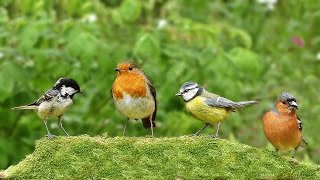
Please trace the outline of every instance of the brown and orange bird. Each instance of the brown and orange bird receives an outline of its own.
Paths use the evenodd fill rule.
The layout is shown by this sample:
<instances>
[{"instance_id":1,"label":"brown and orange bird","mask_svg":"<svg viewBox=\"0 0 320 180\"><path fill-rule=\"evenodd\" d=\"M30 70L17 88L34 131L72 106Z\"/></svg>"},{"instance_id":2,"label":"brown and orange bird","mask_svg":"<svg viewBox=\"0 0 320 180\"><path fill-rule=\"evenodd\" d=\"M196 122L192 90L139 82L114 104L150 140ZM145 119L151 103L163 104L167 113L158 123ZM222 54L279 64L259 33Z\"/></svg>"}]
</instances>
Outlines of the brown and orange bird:
<instances>
[{"instance_id":1,"label":"brown and orange bird","mask_svg":"<svg viewBox=\"0 0 320 180\"><path fill-rule=\"evenodd\" d=\"M151 132L153 137L153 130L156 126L155 121L157 108L156 93L155 89L152 84L150 80L142 70L137 67L138 66L131 62L125 62L117 64L119 65L113 70L117 71L117 76L113 84L112 91L112 96L117 109L119 112L128 118L123 131L123 135L125 135L126 127L129 119L134 119L136 120L141 119L144 127L147 128L151 128Z\"/></svg>"},{"instance_id":2,"label":"brown and orange bird","mask_svg":"<svg viewBox=\"0 0 320 180\"><path fill-rule=\"evenodd\" d=\"M294 157L299 146L302 146L302 142L307 142L303 139L302 130L302 125L301 121L297 115L296 112L298 108L297 102L295 97L291 94L286 92L282 92L277 99L274 106L271 111L267 112L263 117L263 126L265 134L267 138L270 142L276 149L276 151L281 150L290 150L294 149L293 156Z\"/></svg>"}]
</instances>

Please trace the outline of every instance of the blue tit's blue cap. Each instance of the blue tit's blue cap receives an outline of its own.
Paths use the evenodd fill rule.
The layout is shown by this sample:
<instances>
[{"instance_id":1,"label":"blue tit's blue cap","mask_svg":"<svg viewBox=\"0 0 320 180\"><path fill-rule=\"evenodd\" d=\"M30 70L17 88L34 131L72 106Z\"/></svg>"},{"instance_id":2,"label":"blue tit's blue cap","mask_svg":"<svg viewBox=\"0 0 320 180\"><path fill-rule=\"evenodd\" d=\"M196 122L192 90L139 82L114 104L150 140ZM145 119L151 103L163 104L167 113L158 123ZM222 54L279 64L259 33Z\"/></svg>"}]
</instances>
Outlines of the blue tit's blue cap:
<instances>
[{"instance_id":1,"label":"blue tit's blue cap","mask_svg":"<svg viewBox=\"0 0 320 180\"><path fill-rule=\"evenodd\" d=\"M187 82L183 84L180 89L190 89L194 88L198 86L198 84L194 82Z\"/></svg>"}]
</instances>

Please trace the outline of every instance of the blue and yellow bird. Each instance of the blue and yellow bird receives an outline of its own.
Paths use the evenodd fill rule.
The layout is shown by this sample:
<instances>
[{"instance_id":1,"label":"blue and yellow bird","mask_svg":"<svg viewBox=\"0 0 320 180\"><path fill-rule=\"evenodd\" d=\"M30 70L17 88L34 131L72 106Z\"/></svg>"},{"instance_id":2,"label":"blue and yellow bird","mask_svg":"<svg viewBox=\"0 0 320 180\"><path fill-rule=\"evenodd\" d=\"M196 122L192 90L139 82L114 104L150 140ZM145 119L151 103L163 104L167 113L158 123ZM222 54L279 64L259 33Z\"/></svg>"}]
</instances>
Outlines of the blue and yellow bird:
<instances>
[{"instance_id":1,"label":"blue and yellow bird","mask_svg":"<svg viewBox=\"0 0 320 180\"><path fill-rule=\"evenodd\" d=\"M246 101L234 102L230 100L220 96L216 94L211 93L207 91L202 87L196 83L192 82L185 82L181 87L179 91L176 95L182 97L185 102L187 111L193 116L198 119L204 122L205 126L196 132L194 135L199 135L201 131L213 123L218 123L217 126L216 132L214 136L215 138L219 138L219 129L222 121L223 121L228 117L231 112L235 111L235 109L243 107L248 105L257 103L257 101Z\"/></svg>"}]
</instances>

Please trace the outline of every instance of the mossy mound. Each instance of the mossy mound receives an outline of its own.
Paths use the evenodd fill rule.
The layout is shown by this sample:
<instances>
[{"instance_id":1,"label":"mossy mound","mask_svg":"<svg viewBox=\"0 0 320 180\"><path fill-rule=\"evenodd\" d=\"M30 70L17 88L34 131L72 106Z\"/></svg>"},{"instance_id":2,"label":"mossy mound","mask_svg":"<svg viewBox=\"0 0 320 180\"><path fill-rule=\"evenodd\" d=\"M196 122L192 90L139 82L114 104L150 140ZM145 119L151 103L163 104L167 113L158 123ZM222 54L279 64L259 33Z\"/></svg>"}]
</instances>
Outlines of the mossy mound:
<instances>
[{"instance_id":1,"label":"mossy mound","mask_svg":"<svg viewBox=\"0 0 320 180\"><path fill-rule=\"evenodd\" d=\"M91 137L84 135L73 137L59 137L53 140L44 138L36 142L36 148L33 154L29 155L17 165L9 167L8 169L0 173L0 177L5 176L6 178L23 179L98 179L102 178L113 179L216 179L276 179L280 178L295 179L320 179L320 166L313 164L309 164L303 163L289 157L281 157L275 153L259 148L252 147L245 145L231 142L221 139L217 140L207 137L184 137L162 138L122 137L109 138L107 137Z\"/></svg>"}]
</instances>

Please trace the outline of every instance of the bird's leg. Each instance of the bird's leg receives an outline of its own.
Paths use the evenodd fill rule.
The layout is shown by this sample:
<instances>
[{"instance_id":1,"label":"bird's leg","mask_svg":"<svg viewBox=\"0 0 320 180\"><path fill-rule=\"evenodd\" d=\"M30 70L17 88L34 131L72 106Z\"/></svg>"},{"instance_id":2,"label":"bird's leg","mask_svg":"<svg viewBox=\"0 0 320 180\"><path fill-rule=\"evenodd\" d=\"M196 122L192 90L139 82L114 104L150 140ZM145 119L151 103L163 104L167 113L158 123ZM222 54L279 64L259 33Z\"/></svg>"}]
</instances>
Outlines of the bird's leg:
<instances>
[{"instance_id":1,"label":"bird's leg","mask_svg":"<svg viewBox=\"0 0 320 180\"><path fill-rule=\"evenodd\" d=\"M292 158L294 158L296 154L297 150L299 146L296 148L295 148L293 153Z\"/></svg>"},{"instance_id":2,"label":"bird's leg","mask_svg":"<svg viewBox=\"0 0 320 180\"><path fill-rule=\"evenodd\" d=\"M152 117L151 115L149 119L151 126L151 134L153 138L154 134L153 127L154 129L152 121Z\"/></svg>"},{"instance_id":3,"label":"bird's leg","mask_svg":"<svg viewBox=\"0 0 320 180\"><path fill-rule=\"evenodd\" d=\"M47 137L49 137L51 139L56 138L54 137L56 136L51 134L47 125L48 118L46 118L45 117L44 122L47 132Z\"/></svg>"},{"instance_id":4,"label":"bird's leg","mask_svg":"<svg viewBox=\"0 0 320 180\"><path fill-rule=\"evenodd\" d=\"M214 136L214 138L218 139L219 137L219 130L221 123L222 122L218 122L216 132Z\"/></svg>"},{"instance_id":5,"label":"bird's leg","mask_svg":"<svg viewBox=\"0 0 320 180\"><path fill-rule=\"evenodd\" d=\"M63 127L62 122L62 116L59 116L58 119L58 125L64 132L68 137L69 135Z\"/></svg>"},{"instance_id":6,"label":"bird's leg","mask_svg":"<svg viewBox=\"0 0 320 180\"><path fill-rule=\"evenodd\" d=\"M307 146L308 144L305 139L302 138L302 140Z\"/></svg>"},{"instance_id":7,"label":"bird's leg","mask_svg":"<svg viewBox=\"0 0 320 180\"><path fill-rule=\"evenodd\" d=\"M200 132L204 130L204 129L210 125L209 123L205 123L205 126L200 129L195 133L194 132L193 136L199 136Z\"/></svg>"},{"instance_id":8,"label":"bird's leg","mask_svg":"<svg viewBox=\"0 0 320 180\"><path fill-rule=\"evenodd\" d=\"M123 136L125 136L126 129L129 119L127 119L125 124L123 132Z\"/></svg>"}]
</instances>

